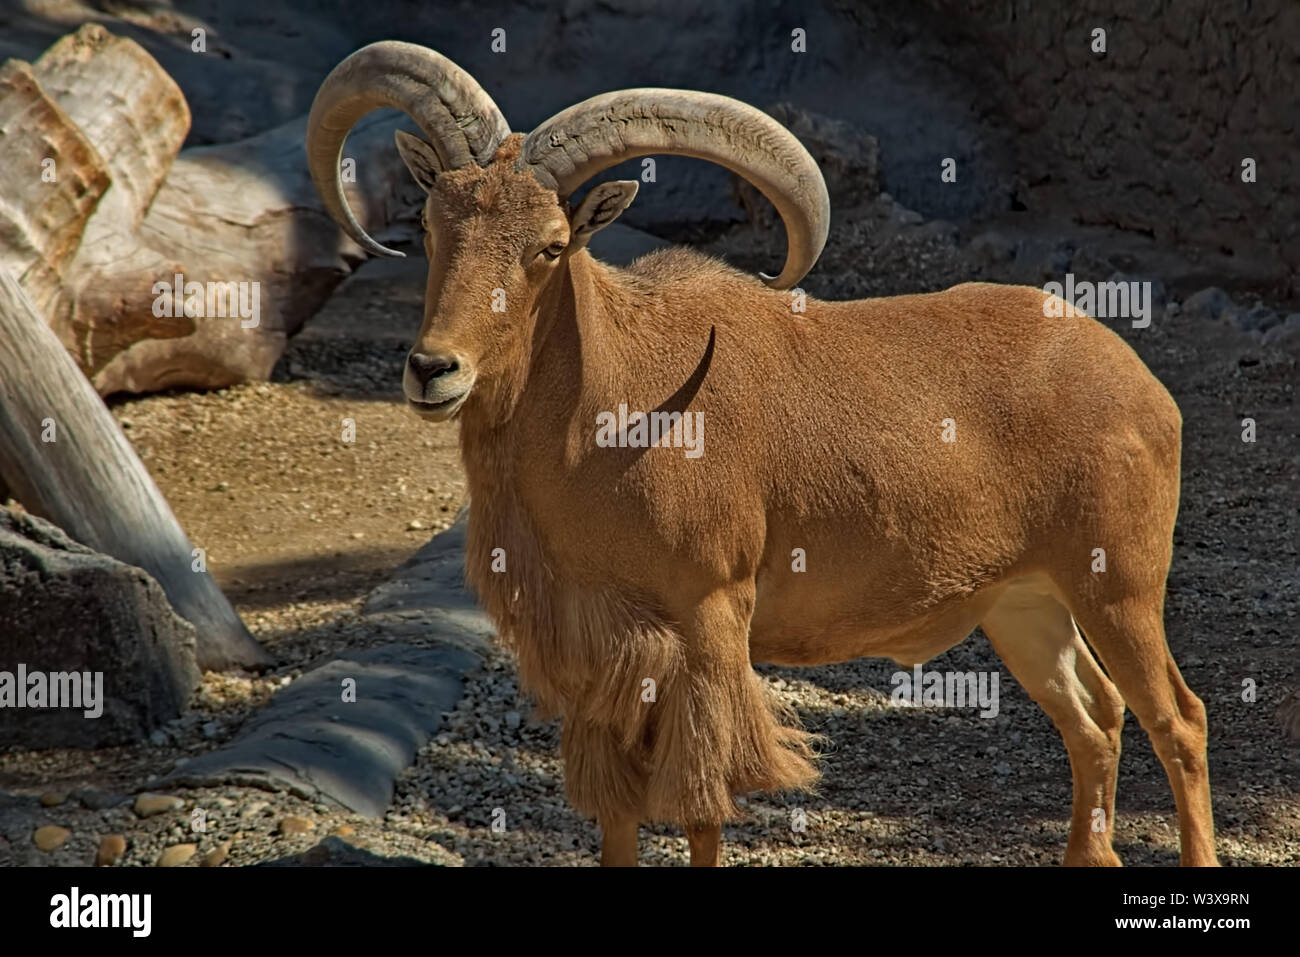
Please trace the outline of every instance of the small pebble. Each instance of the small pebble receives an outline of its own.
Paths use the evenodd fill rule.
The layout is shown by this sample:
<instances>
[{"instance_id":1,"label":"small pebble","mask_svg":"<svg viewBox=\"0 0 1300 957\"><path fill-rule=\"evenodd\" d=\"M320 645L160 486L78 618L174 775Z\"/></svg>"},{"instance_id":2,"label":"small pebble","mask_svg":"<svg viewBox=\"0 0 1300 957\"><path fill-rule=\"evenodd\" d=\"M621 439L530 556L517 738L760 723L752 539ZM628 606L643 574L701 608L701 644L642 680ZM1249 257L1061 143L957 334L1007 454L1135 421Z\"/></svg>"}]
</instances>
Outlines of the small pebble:
<instances>
[{"instance_id":1,"label":"small pebble","mask_svg":"<svg viewBox=\"0 0 1300 957\"><path fill-rule=\"evenodd\" d=\"M50 852L62 846L72 834L67 828L54 825L47 825L36 829L33 835L33 842L38 849L45 852Z\"/></svg>"},{"instance_id":2,"label":"small pebble","mask_svg":"<svg viewBox=\"0 0 1300 957\"><path fill-rule=\"evenodd\" d=\"M122 857L125 852L127 845L125 836L120 834L109 834L103 836L100 841L96 856L96 866L112 866Z\"/></svg>"},{"instance_id":3,"label":"small pebble","mask_svg":"<svg viewBox=\"0 0 1300 957\"><path fill-rule=\"evenodd\" d=\"M112 792L102 791L92 788L86 788L73 792L73 796L86 808L90 810L102 811L114 808L128 800L128 796Z\"/></svg>"},{"instance_id":4,"label":"small pebble","mask_svg":"<svg viewBox=\"0 0 1300 957\"><path fill-rule=\"evenodd\" d=\"M197 851L197 845L190 843L173 845L165 849L157 860L157 867L168 867L181 866L190 860Z\"/></svg>"},{"instance_id":5,"label":"small pebble","mask_svg":"<svg viewBox=\"0 0 1300 957\"><path fill-rule=\"evenodd\" d=\"M279 825L279 834L287 836L307 833L314 830L315 826L313 822L307 819L296 816L290 816L283 819Z\"/></svg>"},{"instance_id":6,"label":"small pebble","mask_svg":"<svg viewBox=\"0 0 1300 957\"><path fill-rule=\"evenodd\" d=\"M140 818L148 818L158 814L180 809L185 805L183 799L174 796L148 793L143 793L137 797L133 809Z\"/></svg>"},{"instance_id":7,"label":"small pebble","mask_svg":"<svg viewBox=\"0 0 1300 957\"><path fill-rule=\"evenodd\" d=\"M200 867L217 867L224 863L228 856L232 841L225 841L204 855L200 860Z\"/></svg>"}]
</instances>

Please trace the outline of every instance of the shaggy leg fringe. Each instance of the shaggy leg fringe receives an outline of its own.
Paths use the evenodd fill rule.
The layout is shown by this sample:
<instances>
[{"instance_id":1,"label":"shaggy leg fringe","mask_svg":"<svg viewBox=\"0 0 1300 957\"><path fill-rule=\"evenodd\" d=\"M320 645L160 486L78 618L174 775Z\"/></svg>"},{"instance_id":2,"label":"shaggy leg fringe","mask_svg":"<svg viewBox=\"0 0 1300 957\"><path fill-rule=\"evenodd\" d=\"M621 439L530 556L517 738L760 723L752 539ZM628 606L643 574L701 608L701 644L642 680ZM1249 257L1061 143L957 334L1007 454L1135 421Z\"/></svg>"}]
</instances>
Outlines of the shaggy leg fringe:
<instances>
[{"instance_id":1,"label":"shaggy leg fringe","mask_svg":"<svg viewBox=\"0 0 1300 957\"><path fill-rule=\"evenodd\" d=\"M799 728L793 712L754 674L747 655L747 617L730 602L710 606L688 627L663 622L647 607L614 593L560 587L551 579L535 542L527 537L510 548L512 575L489 573L489 546L505 536L479 534L471 513L469 578L517 657L522 685L534 696L542 713L562 715L566 792L575 809L601 820L628 818L685 825L719 823L739 816L732 796L755 791L807 791L817 783L813 747L816 738Z\"/></svg>"},{"instance_id":2,"label":"shaggy leg fringe","mask_svg":"<svg viewBox=\"0 0 1300 957\"><path fill-rule=\"evenodd\" d=\"M562 750L565 766L566 793L576 810L601 820L633 815L642 821L679 824L720 823L740 816L733 797L753 791L809 791L817 781L814 747L818 737L798 728L791 710L747 667L728 686L700 675L678 675L663 688L657 702L646 706L652 719L643 726L643 744L633 748L625 748L626 729L592 722L581 717L565 717Z\"/></svg>"},{"instance_id":3,"label":"shaggy leg fringe","mask_svg":"<svg viewBox=\"0 0 1300 957\"><path fill-rule=\"evenodd\" d=\"M793 715L747 665L729 681L695 673L682 675L680 688L670 688L652 747L650 777L644 812L646 820L686 824L719 823L739 816L733 796L754 791L804 791L812 789L819 776L812 763L814 737L795 725Z\"/></svg>"}]
</instances>

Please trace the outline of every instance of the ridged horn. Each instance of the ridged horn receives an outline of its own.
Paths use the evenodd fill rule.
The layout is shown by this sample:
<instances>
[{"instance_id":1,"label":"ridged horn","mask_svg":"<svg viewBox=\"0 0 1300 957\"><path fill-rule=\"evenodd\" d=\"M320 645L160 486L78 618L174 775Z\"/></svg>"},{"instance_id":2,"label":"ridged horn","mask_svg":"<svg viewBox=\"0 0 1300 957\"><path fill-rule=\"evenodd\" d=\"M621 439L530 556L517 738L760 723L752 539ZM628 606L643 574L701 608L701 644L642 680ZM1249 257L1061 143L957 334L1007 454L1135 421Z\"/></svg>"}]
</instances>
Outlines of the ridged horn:
<instances>
[{"instance_id":1,"label":"ridged horn","mask_svg":"<svg viewBox=\"0 0 1300 957\"><path fill-rule=\"evenodd\" d=\"M308 120L306 142L310 174L329 214L351 238L372 254L396 257L405 255L375 242L363 229L348 206L342 185L340 165L342 148L349 131L362 116L380 107L396 108L410 116L428 138L444 171L475 163L486 165L510 130L501 112L475 79L443 55L420 45L396 41L384 41L371 44L349 55L330 72L317 92Z\"/></svg>"},{"instance_id":2,"label":"ridged horn","mask_svg":"<svg viewBox=\"0 0 1300 957\"><path fill-rule=\"evenodd\" d=\"M762 276L769 285L780 290L792 287L812 268L824 247L829 227L829 197L818 165L794 135L767 114L743 102L717 94L661 88L638 88L596 95L557 114L530 132L523 145L518 165L531 170L541 183L565 198L594 175L625 160L654 153L689 156L717 163L748 180L774 204L786 226L788 248L785 266L777 277Z\"/></svg>"}]
</instances>

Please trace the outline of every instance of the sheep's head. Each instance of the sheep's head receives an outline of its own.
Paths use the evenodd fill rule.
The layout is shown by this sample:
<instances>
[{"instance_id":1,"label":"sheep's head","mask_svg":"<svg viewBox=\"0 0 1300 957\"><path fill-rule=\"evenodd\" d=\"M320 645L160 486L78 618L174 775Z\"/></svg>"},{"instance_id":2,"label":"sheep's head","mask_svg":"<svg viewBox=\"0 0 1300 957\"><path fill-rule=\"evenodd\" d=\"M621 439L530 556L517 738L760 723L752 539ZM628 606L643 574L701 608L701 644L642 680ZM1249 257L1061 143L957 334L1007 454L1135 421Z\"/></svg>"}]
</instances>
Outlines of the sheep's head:
<instances>
[{"instance_id":1,"label":"sheep's head","mask_svg":"<svg viewBox=\"0 0 1300 957\"><path fill-rule=\"evenodd\" d=\"M404 391L413 409L431 419L455 416L474 391L512 380L528 360L540 302L570 259L596 231L614 220L636 195L635 182L601 183L571 209L567 197L596 174L625 160L653 153L686 155L719 163L749 180L772 201L786 224L789 251L781 275L764 278L776 289L790 288L809 271L824 245L829 225L829 202L820 170L792 134L760 110L719 95L664 89L632 89L597 96L564 110L524 137L512 136L499 110L474 79L434 50L389 40L365 47L345 59L321 84L308 121L307 148L313 180L331 216L369 253L401 256L368 237L347 206L340 177L340 154L348 132L360 117L378 107L394 107L411 115L428 140L398 132L397 146L412 174L428 194L424 207L425 245L430 264L423 324L403 374Z\"/></svg>"},{"instance_id":2,"label":"sheep's head","mask_svg":"<svg viewBox=\"0 0 1300 957\"><path fill-rule=\"evenodd\" d=\"M555 191L542 186L533 174L516 166L523 137L509 136L490 164L440 172L432 146L413 136L398 132L397 143L408 169L428 195L423 210L424 245L429 264L423 324L404 371L403 390L413 409L429 419L440 420L456 414L476 382L503 390L494 407L513 405L511 390L523 380L544 295L557 277L562 276L567 260L585 245L595 232L616 219L637 192L635 182L605 182L593 188L575 210L560 202Z\"/></svg>"}]
</instances>

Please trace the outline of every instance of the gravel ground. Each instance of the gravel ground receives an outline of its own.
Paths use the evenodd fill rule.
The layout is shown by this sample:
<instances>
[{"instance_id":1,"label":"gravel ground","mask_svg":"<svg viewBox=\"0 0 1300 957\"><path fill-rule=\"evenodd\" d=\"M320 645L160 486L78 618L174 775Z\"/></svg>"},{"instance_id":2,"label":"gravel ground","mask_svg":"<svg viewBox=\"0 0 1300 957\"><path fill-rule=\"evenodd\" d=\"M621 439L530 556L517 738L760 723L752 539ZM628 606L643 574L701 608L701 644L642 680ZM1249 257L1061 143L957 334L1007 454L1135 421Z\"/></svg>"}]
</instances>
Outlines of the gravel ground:
<instances>
[{"instance_id":1,"label":"gravel ground","mask_svg":"<svg viewBox=\"0 0 1300 957\"><path fill-rule=\"evenodd\" d=\"M106 834L124 837L119 865L224 863L321 862L323 850L302 857L329 834L370 855L452 865L594 864L599 845L597 829L564 803L556 724L533 722L507 655L496 653L468 680L465 698L399 781L393 805L384 821L365 820L338 808L244 787L173 791L182 804L144 818L133 806L137 787L227 740L276 689L341 650L385 641L357 615L363 596L453 517L465 496L452 426L422 424L400 407L399 366L418 322L423 280L418 270L373 263L294 341L271 382L202 395L165 395L118 402L113 411L248 624L280 662L275 672L254 678L207 675L192 712L147 745L101 751L0 752L0 864L89 864ZM1297 476L1300 454L1294 410L1295 360L1225 328L1193 323L1173 311L1146 331L1121 330L1174 394L1185 418L1184 485L1167 614L1169 640L1187 679L1209 708L1211 768L1221 859L1232 866L1300 863L1300 750L1280 735L1273 711L1297 681ZM1000 673L1000 712L991 720L968 711L895 707L889 701L891 662L866 661L809 669L759 668L795 706L806 727L825 735L822 788L812 796L753 796L744 803L749 816L725 829L726 864L1054 864L1065 850L1071 790L1068 760L1058 734L978 634L927 667ZM837 221L820 268L804 285L832 298L935 289L969 278L1010 278L979 260L945 223L921 223L885 200ZM1115 845L1126 865L1176 864L1177 828L1171 793L1144 734L1130 714L1124 732ZM711 247L746 265L770 267L771 241L741 228L714 239ZM647 864L685 864L685 840L673 828L645 828L641 860ZM1240 419L1255 417L1260 441L1240 442ZM337 441L343 417L356 421L357 442ZM1254 702L1242 700L1248 679L1258 690Z\"/></svg>"}]
</instances>

